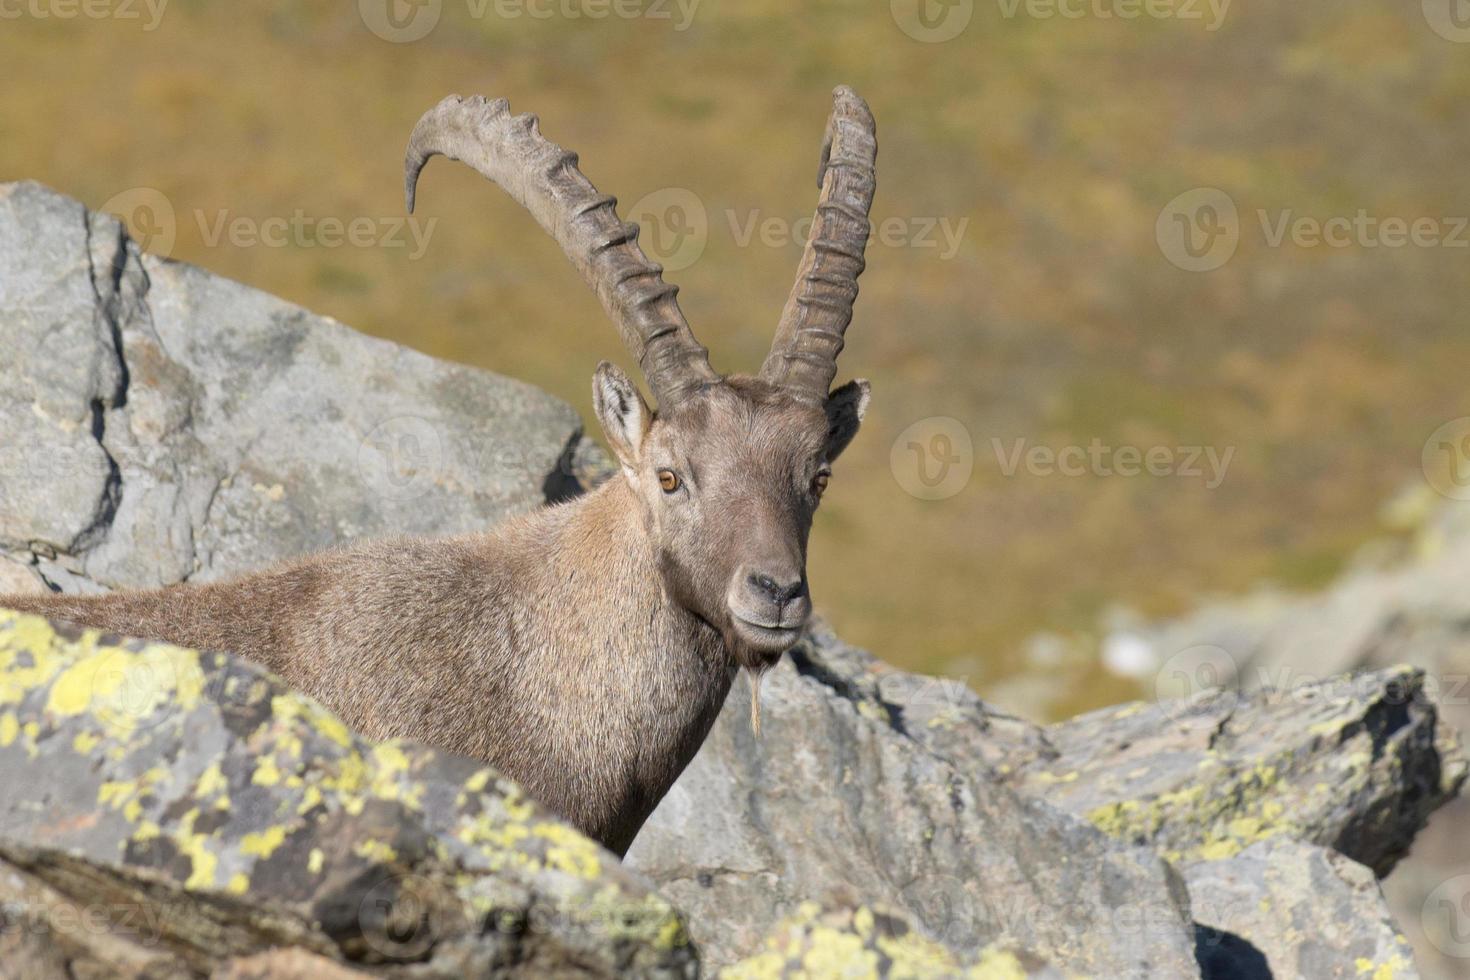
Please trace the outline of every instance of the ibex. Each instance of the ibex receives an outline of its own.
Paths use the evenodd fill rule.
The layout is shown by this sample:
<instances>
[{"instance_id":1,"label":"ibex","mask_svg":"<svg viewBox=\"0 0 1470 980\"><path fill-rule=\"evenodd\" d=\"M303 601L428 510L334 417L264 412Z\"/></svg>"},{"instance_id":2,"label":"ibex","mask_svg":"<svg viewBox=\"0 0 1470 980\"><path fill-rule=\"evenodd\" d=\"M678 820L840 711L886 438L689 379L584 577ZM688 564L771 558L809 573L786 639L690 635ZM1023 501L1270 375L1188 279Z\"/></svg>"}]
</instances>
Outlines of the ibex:
<instances>
[{"instance_id":1,"label":"ibex","mask_svg":"<svg viewBox=\"0 0 1470 980\"><path fill-rule=\"evenodd\" d=\"M578 169L578 157L543 138L535 115L511 115L506 101L451 96L420 118L407 147L405 189L410 212L420 171L435 154L463 161L511 194L560 245L617 325L657 401L656 415L624 372L603 361L593 376L594 409L620 471L594 491L477 533L444 539L389 539L304 558L224 583L86 597L0 597L0 605L121 633L241 654L265 665L371 738L405 737L471 755L520 782L531 795L619 855L701 745L741 667L757 680L801 635L811 611L805 564L809 532L833 462L854 437L868 403L869 385L860 379L830 391L863 266L875 178L876 134L869 108L853 91L836 88L821 159L815 220L768 356L757 376L717 374L676 303L676 292L637 244L638 226L618 219L615 198L600 194Z\"/></svg>"}]
</instances>

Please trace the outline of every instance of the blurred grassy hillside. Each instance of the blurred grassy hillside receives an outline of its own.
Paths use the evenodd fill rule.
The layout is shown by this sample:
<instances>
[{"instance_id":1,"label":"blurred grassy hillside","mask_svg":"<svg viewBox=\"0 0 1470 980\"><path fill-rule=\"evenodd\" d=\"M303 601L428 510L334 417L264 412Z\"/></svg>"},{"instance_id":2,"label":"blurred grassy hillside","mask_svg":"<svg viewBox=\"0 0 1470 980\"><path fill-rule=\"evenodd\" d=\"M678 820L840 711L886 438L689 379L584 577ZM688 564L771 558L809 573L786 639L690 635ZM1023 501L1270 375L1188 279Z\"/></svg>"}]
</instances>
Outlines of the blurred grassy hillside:
<instances>
[{"instance_id":1,"label":"blurred grassy hillside","mask_svg":"<svg viewBox=\"0 0 1470 980\"><path fill-rule=\"evenodd\" d=\"M878 222L896 220L888 240L874 240L840 377L871 377L876 397L867 427L841 464L812 541L816 601L846 637L904 665L965 678L983 691L1027 668L1022 641L1037 629L1086 630L1112 602L1158 615L1265 579L1303 588L1323 582L1375 528L1379 503L1418 475L1425 438L1443 422L1468 413L1470 248L1273 243L1259 216L1448 218L1470 212L1470 48L1435 34L1416 3L1238 4L1213 32L1203 20L1035 17L1007 2L931 6L971 18L952 40L921 42L912 3L706 1L656 6L670 17L531 17L525 7L446 0L434 30L414 43L389 43L366 28L357 5L171 0L153 31L139 21L24 17L0 22L0 56L8 82L0 107L0 178L36 178L98 206L130 187L158 188L178 213L175 255L427 352L528 379L588 410L591 368L604 356L630 366L613 330L553 244L499 191L460 166L432 165L420 190L420 217L440 219L420 259L397 247L267 247L208 240L216 218L401 216L401 148L416 117L448 92L498 94L541 115L547 135L581 152L586 174L628 204L669 187L689 190L708 216L704 251L670 278L718 368L754 370L763 355L801 248L786 235L742 234L754 219L789 223L811 211L818 144L833 84L850 83L871 102L880 128ZM1217 488L1191 476L1072 476L1004 465L1019 439L1027 446L1206 447L1235 453ZM1213 272L1185 271L1161 251L1155 226L1169 201L1199 186L1222 189L1239 210L1239 248ZM958 419L972 440L973 474L943 501L915 498L900 433L931 416ZM1109 702L1129 691L1098 669L1057 677L1067 709ZM562 0L535 9L593 11L597 0ZM964 231L948 248L936 224Z\"/></svg>"}]
</instances>

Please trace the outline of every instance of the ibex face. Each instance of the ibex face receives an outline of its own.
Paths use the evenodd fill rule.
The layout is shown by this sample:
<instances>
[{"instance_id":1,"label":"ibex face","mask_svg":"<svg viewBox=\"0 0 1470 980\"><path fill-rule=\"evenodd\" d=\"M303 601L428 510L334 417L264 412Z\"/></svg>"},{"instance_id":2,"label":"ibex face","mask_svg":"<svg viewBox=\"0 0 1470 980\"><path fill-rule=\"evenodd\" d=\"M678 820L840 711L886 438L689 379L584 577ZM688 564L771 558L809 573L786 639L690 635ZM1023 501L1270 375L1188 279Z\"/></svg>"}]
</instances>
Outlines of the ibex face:
<instances>
[{"instance_id":1,"label":"ibex face","mask_svg":"<svg viewBox=\"0 0 1470 980\"><path fill-rule=\"evenodd\" d=\"M771 665L799 636L812 610L805 569L808 533L831 472L830 467L856 432L869 396L866 381L849 382L819 406L759 378L731 377L682 402L672 411L654 418L634 385L622 372L604 362L594 378L594 405L607 438L642 506L644 524L670 598L721 632L740 664L755 671Z\"/></svg>"},{"instance_id":2,"label":"ibex face","mask_svg":"<svg viewBox=\"0 0 1470 980\"><path fill-rule=\"evenodd\" d=\"M876 135L867 105L848 88L836 89L817 176L821 194L796 282L783 310L770 353L757 377L716 374L676 303L677 287L663 282L660 267L646 258L637 244L638 227L617 218L614 197L599 194L577 168L577 156L542 138L534 115L511 116L504 100L447 98L419 120L406 158L406 190L411 211L417 179L428 158L440 154L464 161L512 194L562 246L619 328L659 403L655 416L629 377L604 362L594 380L594 404L600 422L643 511L644 528L668 598L720 632L738 663L758 673L797 639L811 612L804 565L809 529L833 462L855 434L868 400L868 383L859 380L830 392L863 265L875 179Z\"/></svg>"}]
</instances>

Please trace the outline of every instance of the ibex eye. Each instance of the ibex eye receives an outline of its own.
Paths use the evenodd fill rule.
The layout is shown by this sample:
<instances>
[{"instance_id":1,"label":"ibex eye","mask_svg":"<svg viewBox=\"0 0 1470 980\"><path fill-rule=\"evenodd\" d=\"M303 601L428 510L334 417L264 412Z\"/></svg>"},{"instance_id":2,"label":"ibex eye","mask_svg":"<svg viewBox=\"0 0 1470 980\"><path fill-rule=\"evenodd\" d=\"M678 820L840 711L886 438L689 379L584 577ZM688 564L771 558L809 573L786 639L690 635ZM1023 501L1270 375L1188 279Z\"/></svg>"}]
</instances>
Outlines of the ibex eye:
<instances>
[{"instance_id":1,"label":"ibex eye","mask_svg":"<svg viewBox=\"0 0 1470 980\"><path fill-rule=\"evenodd\" d=\"M830 473L826 472L821 472L813 479L812 486L812 493L819 498L823 495L827 488L830 480Z\"/></svg>"},{"instance_id":2,"label":"ibex eye","mask_svg":"<svg viewBox=\"0 0 1470 980\"><path fill-rule=\"evenodd\" d=\"M670 470L665 469L658 471L659 484L664 492L671 494L679 489L681 482L677 474Z\"/></svg>"}]
</instances>

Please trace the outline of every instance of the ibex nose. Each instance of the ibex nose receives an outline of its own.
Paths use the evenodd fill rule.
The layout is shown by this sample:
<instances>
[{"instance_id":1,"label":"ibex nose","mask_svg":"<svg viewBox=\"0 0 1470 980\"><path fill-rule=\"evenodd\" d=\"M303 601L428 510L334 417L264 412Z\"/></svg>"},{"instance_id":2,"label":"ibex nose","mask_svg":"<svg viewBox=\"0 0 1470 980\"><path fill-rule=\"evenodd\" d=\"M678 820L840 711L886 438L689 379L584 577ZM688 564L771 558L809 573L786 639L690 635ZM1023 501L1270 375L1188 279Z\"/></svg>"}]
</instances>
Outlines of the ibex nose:
<instances>
[{"instance_id":1,"label":"ibex nose","mask_svg":"<svg viewBox=\"0 0 1470 980\"><path fill-rule=\"evenodd\" d=\"M781 582L766 573L751 573L748 578L749 584L757 591L779 606L783 606L804 594L807 586L801 577Z\"/></svg>"}]
</instances>

